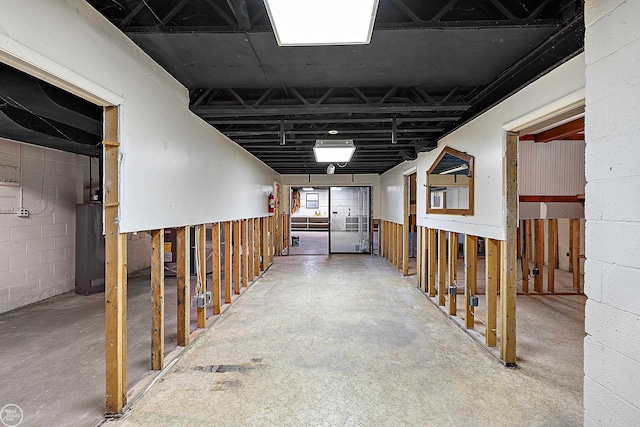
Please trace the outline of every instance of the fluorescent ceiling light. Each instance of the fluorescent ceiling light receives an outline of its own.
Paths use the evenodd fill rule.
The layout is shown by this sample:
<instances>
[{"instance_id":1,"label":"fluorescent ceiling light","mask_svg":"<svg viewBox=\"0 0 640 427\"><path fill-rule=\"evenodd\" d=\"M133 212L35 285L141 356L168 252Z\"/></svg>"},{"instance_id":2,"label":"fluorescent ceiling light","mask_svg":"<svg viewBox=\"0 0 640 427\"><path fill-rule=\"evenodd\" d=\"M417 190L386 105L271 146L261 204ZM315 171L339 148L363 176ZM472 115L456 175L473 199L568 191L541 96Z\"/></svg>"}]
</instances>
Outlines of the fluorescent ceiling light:
<instances>
[{"instance_id":1,"label":"fluorescent ceiling light","mask_svg":"<svg viewBox=\"0 0 640 427\"><path fill-rule=\"evenodd\" d=\"M339 45L358 44L366 44L370 42L379 0L264 0L265 5L279 46Z\"/></svg>"},{"instance_id":2,"label":"fluorescent ceiling light","mask_svg":"<svg viewBox=\"0 0 640 427\"><path fill-rule=\"evenodd\" d=\"M316 144L313 148L316 162L323 163L329 163L333 162L340 163L344 163L349 162L356 148L354 145L353 140L316 140Z\"/></svg>"},{"instance_id":3,"label":"fluorescent ceiling light","mask_svg":"<svg viewBox=\"0 0 640 427\"><path fill-rule=\"evenodd\" d=\"M312 187L303 187L302 190L305 191L314 191L314 188Z\"/></svg>"},{"instance_id":4,"label":"fluorescent ceiling light","mask_svg":"<svg viewBox=\"0 0 640 427\"><path fill-rule=\"evenodd\" d=\"M467 164L462 164L462 165L455 167L452 168L439 173L440 174L449 174L465 170L469 169Z\"/></svg>"}]
</instances>

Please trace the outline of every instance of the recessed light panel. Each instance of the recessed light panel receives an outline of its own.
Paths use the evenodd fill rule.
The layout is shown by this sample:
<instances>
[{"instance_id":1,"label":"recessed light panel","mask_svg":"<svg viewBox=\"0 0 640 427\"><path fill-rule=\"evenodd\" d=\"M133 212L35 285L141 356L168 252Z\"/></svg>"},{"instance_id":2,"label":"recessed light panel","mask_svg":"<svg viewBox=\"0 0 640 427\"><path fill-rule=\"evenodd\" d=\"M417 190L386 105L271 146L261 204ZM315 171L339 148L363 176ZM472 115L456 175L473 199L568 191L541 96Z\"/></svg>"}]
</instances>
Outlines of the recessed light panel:
<instances>
[{"instance_id":1,"label":"recessed light panel","mask_svg":"<svg viewBox=\"0 0 640 427\"><path fill-rule=\"evenodd\" d=\"M265 4L278 44L282 46L344 45L355 44L369 44L371 37L378 4L378 0L264 0Z\"/></svg>"}]
</instances>

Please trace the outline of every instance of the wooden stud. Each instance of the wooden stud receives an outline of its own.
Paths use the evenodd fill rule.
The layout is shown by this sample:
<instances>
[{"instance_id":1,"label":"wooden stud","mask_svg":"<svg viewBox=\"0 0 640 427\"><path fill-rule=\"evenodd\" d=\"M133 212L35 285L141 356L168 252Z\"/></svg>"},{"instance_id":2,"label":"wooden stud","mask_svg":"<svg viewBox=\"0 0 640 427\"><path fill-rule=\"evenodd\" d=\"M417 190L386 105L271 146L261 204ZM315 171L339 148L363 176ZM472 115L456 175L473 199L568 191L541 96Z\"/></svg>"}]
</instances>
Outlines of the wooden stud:
<instances>
[{"instance_id":1,"label":"wooden stud","mask_svg":"<svg viewBox=\"0 0 640 427\"><path fill-rule=\"evenodd\" d=\"M477 263L478 241L478 237L466 234L465 237L464 247L465 269L465 327L469 329L474 328L474 307L471 306L471 297L476 295L477 275Z\"/></svg>"},{"instance_id":2,"label":"wooden stud","mask_svg":"<svg viewBox=\"0 0 640 427\"><path fill-rule=\"evenodd\" d=\"M177 345L185 347L190 344L190 246L190 226L182 227L176 229L177 275Z\"/></svg>"},{"instance_id":3,"label":"wooden stud","mask_svg":"<svg viewBox=\"0 0 640 427\"><path fill-rule=\"evenodd\" d=\"M195 232L198 233L199 243L196 249L198 251L199 257L198 273L201 284L200 292L203 294L207 292L206 262L206 224L200 224ZM205 328L207 315L206 314L206 306L204 307L198 307L196 311L197 315L197 328Z\"/></svg>"},{"instance_id":4,"label":"wooden stud","mask_svg":"<svg viewBox=\"0 0 640 427\"><path fill-rule=\"evenodd\" d=\"M224 231L224 254L223 258L224 262L223 268L224 286L224 303L229 305L232 301L232 278L233 274L232 269L232 238L231 221L227 221L223 223Z\"/></svg>"},{"instance_id":5,"label":"wooden stud","mask_svg":"<svg viewBox=\"0 0 640 427\"><path fill-rule=\"evenodd\" d=\"M241 281L240 254L241 240L240 233L241 221L233 221L233 232L232 230L233 250L232 258L233 266L233 290L235 295L240 295Z\"/></svg>"},{"instance_id":6,"label":"wooden stud","mask_svg":"<svg viewBox=\"0 0 640 427\"><path fill-rule=\"evenodd\" d=\"M261 250L260 227L261 222L259 218L255 218L253 223L254 227L253 234L254 232L254 277L260 276L260 262Z\"/></svg>"},{"instance_id":7,"label":"wooden stud","mask_svg":"<svg viewBox=\"0 0 640 427\"><path fill-rule=\"evenodd\" d=\"M438 233L438 299L438 305L445 306L446 284L447 264L447 260L446 253L447 251L446 246L447 242L445 230L439 230Z\"/></svg>"},{"instance_id":8,"label":"wooden stud","mask_svg":"<svg viewBox=\"0 0 640 427\"><path fill-rule=\"evenodd\" d=\"M574 259L573 255L576 250L574 247L575 241L573 237L575 233L575 224L572 218L568 220L569 224L569 272L573 272L573 259Z\"/></svg>"},{"instance_id":9,"label":"wooden stud","mask_svg":"<svg viewBox=\"0 0 640 427\"><path fill-rule=\"evenodd\" d=\"M525 232L524 247L524 251L522 257L522 271L523 273L522 290L524 293L528 293L529 289L528 287L529 283L529 274L530 276L529 264L531 249L531 224L530 220L524 220Z\"/></svg>"},{"instance_id":10,"label":"wooden stud","mask_svg":"<svg viewBox=\"0 0 640 427\"><path fill-rule=\"evenodd\" d=\"M522 229L519 225L516 232L517 238L517 255L518 259L521 259L522 257L522 241L521 237ZM522 221L519 222L519 223L520 224Z\"/></svg>"},{"instance_id":11,"label":"wooden stud","mask_svg":"<svg viewBox=\"0 0 640 427\"><path fill-rule=\"evenodd\" d=\"M266 271L269 265L269 244L268 223L269 217L262 217L261 220L262 229L261 227L262 251L262 261L261 266L262 271Z\"/></svg>"},{"instance_id":12,"label":"wooden stud","mask_svg":"<svg viewBox=\"0 0 640 427\"><path fill-rule=\"evenodd\" d=\"M118 281L123 284L122 297L122 308L121 312L122 320L122 375L123 381L122 388L122 392L126 400L128 395L127 386L127 329L128 297L127 293L128 289L127 272L128 272L127 263L127 251L128 233L120 233L118 236L119 253L121 257L122 267L118 269Z\"/></svg>"},{"instance_id":13,"label":"wooden stud","mask_svg":"<svg viewBox=\"0 0 640 427\"><path fill-rule=\"evenodd\" d=\"M538 275L534 279L534 287L535 291L539 293L543 293L544 259L544 219L535 219L535 264L538 271Z\"/></svg>"},{"instance_id":14,"label":"wooden stud","mask_svg":"<svg viewBox=\"0 0 640 427\"><path fill-rule=\"evenodd\" d=\"M424 281L423 280L421 260L422 242L422 227L418 226L417 229L417 237L416 260L416 284L419 289L423 289L423 285Z\"/></svg>"},{"instance_id":15,"label":"wooden stud","mask_svg":"<svg viewBox=\"0 0 640 427\"><path fill-rule=\"evenodd\" d=\"M411 231L410 216L410 175L404 175L404 212L402 228L402 250L401 254L402 256L401 265L404 277L409 275L409 236Z\"/></svg>"},{"instance_id":16,"label":"wooden stud","mask_svg":"<svg viewBox=\"0 0 640 427\"><path fill-rule=\"evenodd\" d=\"M421 227L421 231L420 234L422 243L420 251L418 255L421 261L421 267L422 285L422 289L425 293L428 292L428 279L427 281L429 271L428 258L429 247L428 246L428 227Z\"/></svg>"},{"instance_id":17,"label":"wooden stud","mask_svg":"<svg viewBox=\"0 0 640 427\"><path fill-rule=\"evenodd\" d=\"M212 254L211 257L212 294L213 312L214 316L220 314L221 310L221 254L220 250L221 242L220 223L213 223L211 229Z\"/></svg>"},{"instance_id":18,"label":"wooden stud","mask_svg":"<svg viewBox=\"0 0 640 427\"><path fill-rule=\"evenodd\" d=\"M517 252L516 248L517 206L518 202L517 191L517 156L518 134L508 133L506 140L505 154L503 158L505 172L503 176L504 182L503 186L504 196L506 200L506 241L502 242L501 249L501 320L501 359L506 366L515 366L516 362L516 292Z\"/></svg>"},{"instance_id":19,"label":"wooden stud","mask_svg":"<svg viewBox=\"0 0 640 427\"><path fill-rule=\"evenodd\" d=\"M572 243L571 262L572 268L573 288L574 292L579 293L581 292L580 267L580 228L580 219L571 219L571 239Z\"/></svg>"},{"instance_id":20,"label":"wooden stud","mask_svg":"<svg viewBox=\"0 0 640 427\"><path fill-rule=\"evenodd\" d=\"M449 242L448 265L448 283L449 287L457 287L456 284L455 274L457 267L457 233L453 232L449 232L449 237L448 244ZM456 315L457 311L457 289L455 293L447 292L448 296L449 314L452 315Z\"/></svg>"},{"instance_id":21,"label":"wooden stud","mask_svg":"<svg viewBox=\"0 0 640 427\"><path fill-rule=\"evenodd\" d=\"M495 347L497 343L497 296L498 278L500 274L499 265L501 243L497 240L491 239L485 239L485 256L486 268L485 277L486 317L486 333L485 335L486 345L490 347Z\"/></svg>"},{"instance_id":22,"label":"wooden stud","mask_svg":"<svg viewBox=\"0 0 640 427\"><path fill-rule=\"evenodd\" d=\"M403 224L396 224L397 234L396 233L397 243L396 250L397 256L396 261L396 265L398 269L403 269L403 240L404 242L403 235Z\"/></svg>"},{"instance_id":23,"label":"wooden stud","mask_svg":"<svg viewBox=\"0 0 640 427\"><path fill-rule=\"evenodd\" d=\"M250 220L241 220L242 246L242 258L241 262L242 278L242 287L247 287L250 281L249 277L250 271L250 239L249 228Z\"/></svg>"},{"instance_id":24,"label":"wooden stud","mask_svg":"<svg viewBox=\"0 0 640 427\"><path fill-rule=\"evenodd\" d=\"M550 293L555 293L555 260L558 258L557 253L557 219L550 219L548 222L548 241L547 245L548 253L547 281L547 291Z\"/></svg>"},{"instance_id":25,"label":"wooden stud","mask_svg":"<svg viewBox=\"0 0 640 427\"><path fill-rule=\"evenodd\" d=\"M438 265L436 259L438 253L438 249L436 245L436 236L437 230L429 227L428 232L428 283L427 285L428 289L428 293L430 297L435 297L437 292L436 277L436 273L438 269Z\"/></svg>"},{"instance_id":26,"label":"wooden stud","mask_svg":"<svg viewBox=\"0 0 640 427\"><path fill-rule=\"evenodd\" d=\"M162 370L164 367L164 269L164 229L151 230L152 246L151 275L151 289L152 323L151 346L151 370Z\"/></svg>"},{"instance_id":27,"label":"wooden stud","mask_svg":"<svg viewBox=\"0 0 640 427\"><path fill-rule=\"evenodd\" d=\"M249 270L248 279L249 283L253 282L253 279L256 277L255 268L255 220L256 219L252 218L248 220L248 243L249 247L248 258L248 272Z\"/></svg>"},{"instance_id":28,"label":"wooden stud","mask_svg":"<svg viewBox=\"0 0 640 427\"><path fill-rule=\"evenodd\" d=\"M127 273L126 258L126 234L119 233L119 149L118 144L108 144L107 141L118 141L118 107L105 107L104 114L105 127L104 132L104 189L105 217L104 221L105 231L105 374L106 413L111 414L121 413L127 402L126 341L126 277Z\"/></svg>"}]
</instances>

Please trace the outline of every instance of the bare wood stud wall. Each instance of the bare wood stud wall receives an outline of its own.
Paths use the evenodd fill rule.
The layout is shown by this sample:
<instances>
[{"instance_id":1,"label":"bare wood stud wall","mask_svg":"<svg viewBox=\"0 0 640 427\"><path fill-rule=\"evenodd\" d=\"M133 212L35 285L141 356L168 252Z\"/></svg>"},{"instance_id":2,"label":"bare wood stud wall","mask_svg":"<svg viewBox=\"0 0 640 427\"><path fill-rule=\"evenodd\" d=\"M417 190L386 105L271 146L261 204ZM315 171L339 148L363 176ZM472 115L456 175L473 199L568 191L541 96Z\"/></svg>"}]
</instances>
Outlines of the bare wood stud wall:
<instances>
[{"instance_id":1,"label":"bare wood stud wall","mask_svg":"<svg viewBox=\"0 0 640 427\"><path fill-rule=\"evenodd\" d=\"M557 223L557 219L550 219L548 223L548 232L549 236L547 250L548 248L548 257L547 280L547 289L549 293L555 293L555 272L556 260L558 257L558 252Z\"/></svg>"},{"instance_id":2,"label":"bare wood stud wall","mask_svg":"<svg viewBox=\"0 0 640 427\"><path fill-rule=\"evenodd\" d=\"M164 229L160 229L151 231L152 244L151 287L152 323L151 350L151 370L162 370L164 367L164 281Z\"/></svg>"},{"instance_id":3,"label":"bare wood stud wall","mask_svg":"<svg viewBox=\"0 0 640 427\"><path fill-rule=\"evenodd\" d=\"M249 265L250 253L250 239L248 229L250 222L249 220L241 220L242 244L242 258L241 262L242 278L242 287L247 287L249 282L249 273L250 269Z\"/></svg>"},{"instance_id":4,"label":"bare wood stud wall","mask_svg":"<svg viewBox=\"0 0 640 427\"><path fill-rule=\"evenodd\" d=\"M499 268L500 250L501 242L494 239L486 239L485 243L486 259L485 257L486 267L485 297L486 301L486 331L485 335L486 345L490 347L495 347L497 343L497 299L498 279L500 272Z\"/></svg>"},{"instance_id":5,"label":"bare wood stud wall","mask_svg":"<svg viewBox=\"0 0 640 427\"><path fill-rule=\"evenodd\" d=\"M233 221L232 239L233 241L233 252L232 256L233 262L233 290L235 295L240 294L241 285L241 281L240 277L241 275L240 262L240 252L241 242L240 233L241 221Z\"/></svg>"},{"instance_id":6,"label":"bare wood stud wall","mask_svg":"<svg viewBox=\"0 0 640 427\"><path fill-rule=\"evenodd\" d=\"M428 293L430 297L435 297L437 289L436 280L437 265L436 260L436 256L438 248L436 244L436 229L428 229L428 285Z\"/></svg>"},{"instance_id":7,"label":"bare wood stud wall","mask_svg":"<svg viewBox=\"0 0 640 427\"><path fill-rule=\"evenodd\" d=\"M477 270L478 236L465 235L465 241L464 245L465 255L465 328L474 328L474 308L471 303L471 297L476 295Z\"/></svg>"},{"instance_id":8,"label":"bare wood stud wall","mask_svg":"<svg viewBox=\"0 0 640 427\"><path fill-rule=\"evenodd\" d=\"M506 201L506 241L502 242L501 253L501 296L500 300L501 306L501 360L508 366L515 366L516 360L516 283L517 259L516 241L517 213L517 146L518 138L517 134L509 133L506 138L504 162L504 182L503 189Z\"/></svg>"},{"instance_id":9,"label":"bare wood stud wall","mask_svg":"<svg viewBox=\"0 0 640 427\"><path fill-rule=\"evenodd\" d=\"M177 252L177 343L178 346L187 346L190 342L190 230L190 226L178 228L176 236Z\"/></svg>"},{"instance_id":10,"label":"bare wood stud wall","mask_svg":"<svg viewBox=\"0 0 640 427\"><path fill-rule=\"evenodd\" d=\"M206 267L206 226L202 224L197 227L196 231L199 241L196 250L198 251L199 265L197 266L201 284L200 292L205 293L207 290ZM206 307L197 307L197 328L203 328L206 326Z\"/></svg>"},{"instance_id":11,"label":"bare wood stud wall","mask_svg":"<svg viewBox=\"0 0 640 427\"><path fill-rule=\"evenodd\" d=\"M457 307L457 289L455 275L457 267L457 233L453 232L449 232L449 237L448 244L449 242L448 263L448 284L449 286L448 299L449 315L456 315Z\"/></svg>"},{"instance_id":12,"label":"bare wood stud wall","mask_svg":"<svg viewBox=\"0 0 640 427\"><path fill-rule=\"evenodd\" d=\"M226 220L223 224L224 230L224 270L223 274L224 280L224 304L231 304L232 300L232 239L231 222Z\"/></svg>"},{"instance_id":13,"label":"bare wood stud wall","mask_svg":"<svg viewBox=\"0 0 640 427\"><path fill-rule=\"evenodd\" d=\"M446 230L439 230L438 233L438 288L437 292L438 296L438 305L443 306L445 305L446 283L447 265L446 250L447 252L446 245L447 240L446 237Z\"/></svg>"},{"instance_id":14,"label":"bare wood stud wall","mask_svg":"<svg viewBox=\"0 0 640 427\"><path fill-rule=\"evenodd\" d=\"M119 173L119 154L118 107L106 107L104 112L105 130L103 145L104 146L105 236L105 374L106 413L120 413L127 401L126 374L126 306L124 301L126 297L126 234L119 234L119 195L118 191Z\"/></svg>"},{"instance_id":15,"label":"bare wood stud wall","mask_svg":"<svg viewBox=\"0 0 640 427\"><path fill-rule=\"evenodd\" d=\"M211 260L212 292L213 314L216 315L220 314L221 310L221 275L220 232L220 223L212 223L211 228L212 253Z\"/></svg>"},{"instance_id":16,"label":"bare wood stud wall","mask_svg":"<svg viewBox=\"0 0 640 427\"><path fill-rule=\"evenodd\" d=\"M539 293L543 293L543 283L544 261L544 220L538 218L535 222L535 262L536 268L538 272L534 279L534 287L535 291Z\"/></svg>"}]
</instances>

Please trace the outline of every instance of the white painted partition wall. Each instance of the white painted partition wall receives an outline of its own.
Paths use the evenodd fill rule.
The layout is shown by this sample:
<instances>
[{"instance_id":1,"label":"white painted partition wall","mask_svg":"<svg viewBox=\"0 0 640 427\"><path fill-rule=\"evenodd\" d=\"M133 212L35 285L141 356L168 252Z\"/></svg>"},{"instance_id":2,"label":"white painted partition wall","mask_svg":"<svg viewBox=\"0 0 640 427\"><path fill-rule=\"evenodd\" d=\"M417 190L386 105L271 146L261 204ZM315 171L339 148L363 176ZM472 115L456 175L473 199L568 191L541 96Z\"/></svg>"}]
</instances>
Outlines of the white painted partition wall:
<instances>
[{"instance_id":1,"label":"white painted partition wall","mask_svg":"<svg viewBox=\"0 0 640 427\"><path fill-rule=\"evenodd\" d=\"M267 212L266 192L270 191L278 174L189 111L187 90L87 3L81 0L34 0L27 2L20 0L4 0L0 17L0 60L62 86L80 93L102 105L120 105L120 232L155 229L190 224L265 216Z\"/></svg>"},{"instance_id":2,"label":"white painted partition wall","mask_svg":"<svg viewBox=\"0 0 640 427\"><path fill-rule=\"evenodd\" d=\"M503 213L504 206L503 193L503 157L505 141L505 125L570 95L583 92L585 87L584 64L584 55L581 54L557 68L439 141L436 149L427 153L420 153L416 162L404 162L381 176L381 189L383 206L382 219L401 223L403 209L402 198L402 177L405 170L417 163L417 220L419 226L427 227L504 240L506 229ZM426 215L426 173L442 150L447 146L469 154L475 157L475 207L473 216Z\"/></svg>"},{"instance_id":3,"label":"white painted partition wall","mask_svg":"<svg viewBox=\"0 0 640 427\"><path fill-rule=\"evenodd\" d=\"M584 350L585 370L584 390L585 426L640 426L640 305L640 222L640 117L640 1L592 0L585 2L587 95L586 114L586 241L585 292L588 297L585 316L586 337Z\"/></svg>"}]
</instances>

